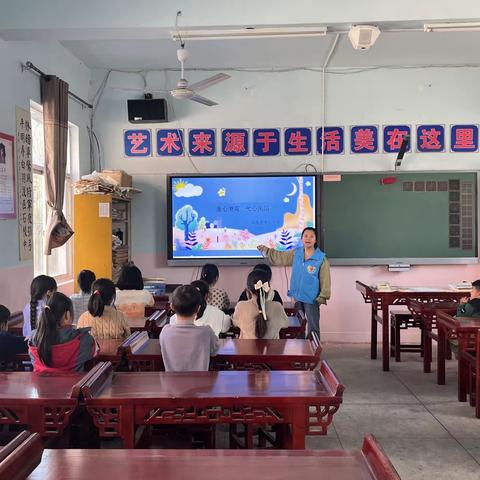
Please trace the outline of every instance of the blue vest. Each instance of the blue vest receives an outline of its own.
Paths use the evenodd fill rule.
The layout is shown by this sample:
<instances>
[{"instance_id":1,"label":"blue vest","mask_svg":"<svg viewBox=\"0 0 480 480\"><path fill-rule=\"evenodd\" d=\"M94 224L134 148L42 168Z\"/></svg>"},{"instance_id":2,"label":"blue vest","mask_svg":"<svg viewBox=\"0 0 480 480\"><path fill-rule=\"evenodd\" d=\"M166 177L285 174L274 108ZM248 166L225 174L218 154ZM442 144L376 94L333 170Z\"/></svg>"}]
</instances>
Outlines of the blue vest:
<instances>
[{"instance_id":1,"label":"blue vest","mask_svg":"<svg viewBox=\"0 0 480 480\"><path fill-rule=\"evenodd\" d=\"M308 260L304 260L304 248L300 247L295 250L290 281L290 289L288 295L298 301L310 304L314 304L316 298L319 294L320 290L319 273L325 254L318 248L315 249L314 253Z\"/></svg>"}]
</instances>

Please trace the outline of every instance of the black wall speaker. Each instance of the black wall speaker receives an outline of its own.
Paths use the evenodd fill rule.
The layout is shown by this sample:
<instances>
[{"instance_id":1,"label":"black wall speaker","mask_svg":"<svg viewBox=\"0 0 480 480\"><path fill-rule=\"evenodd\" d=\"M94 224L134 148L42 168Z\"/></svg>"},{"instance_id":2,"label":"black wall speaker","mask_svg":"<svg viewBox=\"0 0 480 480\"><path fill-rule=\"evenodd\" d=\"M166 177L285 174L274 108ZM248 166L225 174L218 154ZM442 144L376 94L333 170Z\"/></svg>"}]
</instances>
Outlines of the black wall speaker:
<instances>
[{"instance_id":1,"label":"black wall speaker","mask_svg":"<svg viewBox=\"0 0 480 480\"><path fill-rule=\"evenodd\" d=\"M136 99L134 100L127 100L128 112L128 118L130 123L159 123L168 122L167 103L165 99Z\"/></svg>"}]
</instances>

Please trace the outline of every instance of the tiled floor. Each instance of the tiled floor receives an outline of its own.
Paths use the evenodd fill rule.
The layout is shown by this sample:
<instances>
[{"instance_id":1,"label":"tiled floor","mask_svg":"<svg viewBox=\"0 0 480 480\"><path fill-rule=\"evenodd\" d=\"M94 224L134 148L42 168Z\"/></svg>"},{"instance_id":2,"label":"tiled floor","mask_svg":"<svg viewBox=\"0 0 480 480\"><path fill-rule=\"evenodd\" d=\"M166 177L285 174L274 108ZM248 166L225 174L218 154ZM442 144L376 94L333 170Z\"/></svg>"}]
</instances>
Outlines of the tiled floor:
<instances>
[{"instance_id":1,"label":"tiled floor","mask_svg":"<svg viewBox=\"0 0 480 480\"><path fill-rule=\"evenodd\" d=\"M480 480L480 419L475 418L474 409L467 404L458 402L456 390L456 360L447 362L447 386L436 385L436 373L423 374L421 360L418 354L402 354L402 363L391 362L391 372L382 372L380 360L369 360L369 345L329 344L324 346L322 357L328 361L341 381L345 384L344 403L334 417L334 424L326 437L308 437L307 447L314 449L330 449L335 448L360 449L363 436L367 431L374 434L404 480L441 480L445 479Z\"/></svg>"}]
</instances>

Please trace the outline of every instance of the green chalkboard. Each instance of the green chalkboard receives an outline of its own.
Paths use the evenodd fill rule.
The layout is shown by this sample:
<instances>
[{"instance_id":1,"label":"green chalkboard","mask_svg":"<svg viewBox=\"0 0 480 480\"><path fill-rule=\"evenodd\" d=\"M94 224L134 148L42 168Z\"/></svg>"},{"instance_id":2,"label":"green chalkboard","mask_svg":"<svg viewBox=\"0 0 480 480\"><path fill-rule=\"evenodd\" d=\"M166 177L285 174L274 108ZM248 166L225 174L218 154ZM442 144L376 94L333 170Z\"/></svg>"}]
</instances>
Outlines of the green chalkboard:
<instances>
[{"instance_id":1,"label":"green chalkboard","mask_svg":"<svg viewBox=\"0 0 480 480\"><path fill-rule=\"evenodd\" d=\"M410 259L410 263L415 263L414 259L424 259L428 262L436 258L439 263L452 263L452 258L462 264L465 259L477 257L477 202L476 198L477 178L476 173L403 173L399 174L343 174L340 181L324 182L322 186L322 225L324 250L329 258L342 260L346 263L355 264L351 259L364 263L370 259L386 259L385 263ZM395 178L395 182L388 184L389 178Z\"/></svg>"}]
</instances>

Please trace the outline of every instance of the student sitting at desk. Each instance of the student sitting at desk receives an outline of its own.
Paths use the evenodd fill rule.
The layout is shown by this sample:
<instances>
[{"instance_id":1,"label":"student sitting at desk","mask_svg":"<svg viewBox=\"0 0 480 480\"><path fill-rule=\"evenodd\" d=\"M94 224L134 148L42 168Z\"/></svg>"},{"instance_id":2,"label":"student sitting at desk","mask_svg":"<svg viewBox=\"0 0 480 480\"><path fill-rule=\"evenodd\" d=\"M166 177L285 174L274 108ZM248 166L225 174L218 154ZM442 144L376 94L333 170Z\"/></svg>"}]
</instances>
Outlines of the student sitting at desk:
<instances>
[{"instance_id":1,"label":"student sitting at desk","mask_svg":"<svg viewBox=\"0 0 480 480\"><path fill-rule=\"evenodd\" d=\"M266 299L271 288L268 281L268 274L261 270L254 270L247 276L247 294L249 299L245 301L241 301L237 303L233 317L233 323L240 328L240 339L254 339L258 338L273 339L278 339L280 329L288 327L288 318L283 307L280 303Z\"/></svg>"},{"instance_id":2,"label":"student sitting at desk","mask_svg":"<svg viewBox=\"0 0 480 480\"><path fill-rule=\"evenodd\" d=\"M10 312L8 308L0 304L0 371L3 365L11 361L16 354L24 353L28 352L27 344L23 336L14 335L8 332L8 321L10 317Z\"/></svg>"},{"instance_id":3,"label":"student sitting at desk","mask_svg":"<svg viewBox=\"0 0 480 480\"><path fill-rule=\"evenodd\" d=\"M74 311L74 318L73 322L75 326L76 325L80 316L88 310L88 303L90 298L91 292L91 287L93 283L96 279L95 273L89 270L81 270L78 276L77 280L80 291L79 293L76 293L70 296L73 305Z\"/></svg>"},{"instance_id":4,"label":"student sitting at desk","mask_svg":"<svg viewBox=\"0 0 480 480\"><path fill-rule=\"evenodd\" d=\"M283 301L279 293L275 289L270 289L266 297L266 301L274 301L278 302L283 305ZM272 271L269 265L262 263L260 263L254 266L253 270L261 270L265 272L268 276L268 282L271 282L272 275ZM243 301L248 300L247 290L245 289L241 294L238 301Z\"/></svg>"},{"instance_id":5,"label":"student sitting at desk","mask_svg":"<svg viewBox=\"0 0 480 480\"><path fill-rule=\"evenodd\" d=\"M111 280L103 278L95 281L92 286L92 293L88 305L88 311L81 315L78 322L78 328L91 327L91 333L96 340L119 339L126 339L130 334L130 328L124 314L116 309L113 305L115 301L115 295L116 293L115 286Z\"/></svg>"},{"instance_id":6,"label":"student sitting at desk","mask_svg":"<svg viewBox=\"0 0 480 480\"><path fill-rule=\"evenodd\" d=\"M172 308L176 313L176 322L165 326L162 330L159 339L165 370L169 372L208 371L211 354L215 355L218 349L218 340L210 325L196 326L194 321L202 305L202 298L198 289L191 285L185 285L176 288L172 295L171 304Z\"/></svg>"},{"instance_id":7,"label":"student sitting at desk","mask_svg":"<svg viewBox=\"0 0 480 480\"><path fill-rule=\"evenodd\" d=\"M209 292L207 300L208 304L215 306L221 310L226 311L228 308L229 310L230 302L228 295L226 291L215 286L219 279L219 272L218 267L214 264L205 264L202 268L201 272L200 279L206 282L209 286Z\"/></svg>"},{"instance_id":8,"label":"student sitting at desk","mask_svg":"<svg viewBox=\"0 0 480 480\"><path fill-rule=\"evenodd\" d=\"M472 282L472 288L470 298L464 296L460 301L457 310L456 317L480 317L480 280L475 280L477 281Z\"/></svg>"},{"instance_id":9,"label":"student sitting at desk","mask_svg":"<svg viewBox=\"0 0 480 480\"><path fill-rule=\"evenodd\" d=\"M154 305L154 299L151 293L144 289L144 284L142 274L139 268L132 263L127 263L122 267L117 284L116 299L116 307L129 318L137 318L145 316L145 306L150 306Z\"/></svg>"},{"instance_id":10,"label":"student sitting at desk","mask_svg":"<svg viewBox=\"0 0 480 480\"><path fill-rule=\"evenodd\" d=\"M212 305L207 304L207 299L209 291L209 287L207 283L202 280L195 280L190 285L195 287L200 293L202 300L202 304L194 322L195 325L200 326L207 325L211 327L217 337L222 333L228 332L232 324L230 315L225 314L222 310ZM177 317L175 313L170 320L170 324L175 324Z\"/></svg>"},{"instance_id":11,"label":"student sitting at desk","mask_svg":"<svg viewBox=\"0 0 480 480\"><path fill-rule=\"evenodd\" d=\"M27 338L29 337L32 329L32 324L34 329L36 328L36 323L42 312L46 302L51 295L57 290L57 285L55 279L49 276L43 275L39 275L32 280L30 287L30 302L24 307L23 312L24 323L23 324L23 335Z\"/></svg>"},{"instance_id":12,"label":"student sitting at desk","mask_svg":"<svg viewBox=\"0 0 480 480\"><path fill-rule=\"evenodd\" d=\"M72 326L73 314L73 308L71 300L61 292L55 292L49 299L39 320L37 329L33 331L29 343L29 351L35 372L46 372L57 373L83 370L85 362L93 358L96 353L97 345L87 329L76 329Z\"/></svg>"}]
</instances>

